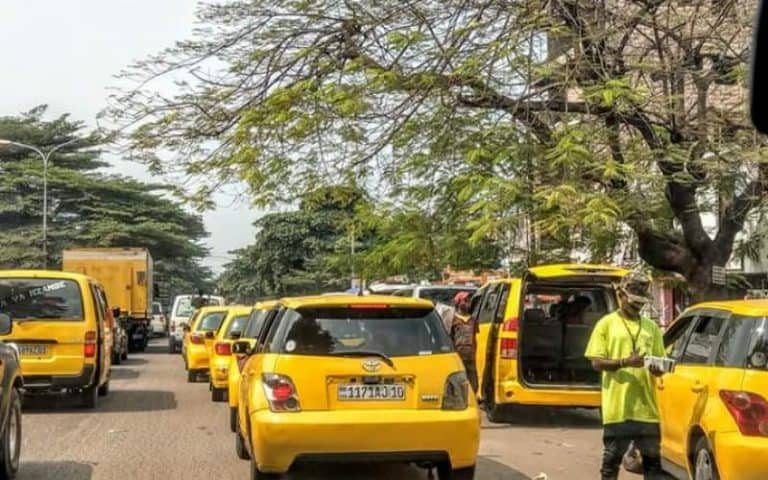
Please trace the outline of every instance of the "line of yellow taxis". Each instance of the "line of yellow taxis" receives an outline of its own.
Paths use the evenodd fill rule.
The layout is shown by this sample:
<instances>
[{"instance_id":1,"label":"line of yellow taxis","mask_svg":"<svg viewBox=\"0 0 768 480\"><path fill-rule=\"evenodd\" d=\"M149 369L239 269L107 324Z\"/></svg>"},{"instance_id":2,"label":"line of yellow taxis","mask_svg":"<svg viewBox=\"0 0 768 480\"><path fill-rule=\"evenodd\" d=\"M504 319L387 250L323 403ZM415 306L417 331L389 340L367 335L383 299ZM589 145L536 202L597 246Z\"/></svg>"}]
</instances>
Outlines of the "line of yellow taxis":
<instances>
[{"instance_id":1,"label":"line of yellow taxis","mask_svg":"<svg viewBox=\"0 0 768 480\"><path fill-rule=\"evenodd\" d=\"M462 367L430 302L403 297L332 295L283 299L247 307L208 307L197 312L186 339L186 364L193 378L207 370L213 400L228 402L230 427L235 434L237 456L251 460L252 478L278 478L297 462L403 461L437 468L439 478L473 478L479 439L479 401L471 394ZM665 333L668 356L676 360L676 369L656 382L662 427L662 453L665 469L677 478L757 480L768 476L768 300L711 302L688 308ZM600 265L552 265L530 269L523 277L492 281L477 291L473 312L480 324L477 359L482 383L479 396L491 421L513 420L511 406L600 408L599 377L582 354L595 322L618 306L614 286L627 270ZM578 297L587 307L574 317L567 307Z\"/></svg>"}]
</instances>

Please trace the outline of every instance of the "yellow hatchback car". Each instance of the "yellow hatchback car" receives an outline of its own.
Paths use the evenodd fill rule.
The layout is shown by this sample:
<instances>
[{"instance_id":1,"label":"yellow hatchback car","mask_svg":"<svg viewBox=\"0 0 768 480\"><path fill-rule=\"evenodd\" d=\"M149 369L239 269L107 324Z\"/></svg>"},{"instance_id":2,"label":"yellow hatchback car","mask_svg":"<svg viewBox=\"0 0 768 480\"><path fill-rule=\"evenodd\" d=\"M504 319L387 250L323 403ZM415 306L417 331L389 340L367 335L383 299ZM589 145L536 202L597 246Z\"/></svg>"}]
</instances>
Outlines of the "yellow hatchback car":
<instances>
[{"instance_id":1,"label":"yellow hatchback car","mask_svg":"<svg viewBox=\"0 0 768 480\"><path fill-rule=\"evenodd\" d=\"M244 306L233 306L228 308L227 314L215 336L209 359L209 386L213 402L225 402L227 398L230 361L232 357L232 342L240 338L253 308Z\"/></svg>"},{"instance_id":2,"label":"yellow hatchback car","mask_svg":"<svg viewBox=\"0 0 768 480\"><path fill-rule=\"evenodd\" d=\"M15 324L11 334L0 337L0 341L12 342L18 347L26 395L66 392L77 395L86 408L95 408L99 396L108 395L111 364L111 357L114 325L107 303L103 287L94 279L83 275L56 271L0 271L0 311L9 314Z\"/></svg>"},{"instance_id":3,"label":"yellow hatchback car","mask_svg":"<svg viewBox=\"0 0 768 480\"><path fill-rule=\"evenodd\" d=\"M712 480L763 480L768 478L768 300L744 300L699 304L686 310L666 332L667 355L676 360L674 371L657 380L656 385L661 418L662 454L664 469L681 479Z\"/></svg>"},{"instance_id":4,"label":"yellow hatchback car","mask_svg":"<svg viewBox=\"0 0 768 480\"><path fill-rule=\"evenodd\" d=\"M230 356L228 370L228 401L230 409L230 418L229 420L231 432L236 432L237 418L237 409L239 401L239 393L241 370L247 360L249 353L253 351L271 315L276 314L276 307L280 304L276 301L258 302L255 306L254 306L241 334L239 341L240 352L235 351L235 347L233 344L233 355Z\"/></svg>"},{"instance_id":5,"label":"yellow hatchback car","mask_svg":"<svg viewBox=\"0 0 768 480\"><path fill-rule=\"evenodd\" d=\"M228 312L228 306L211 306L201 308L195 312L183 340L182 351L188 378L188 382L192 383L197 381L199 377L208 377L210 361L210 352L216 335Z\"/></svg>"},{"instance_id":6,"label":"yellow hatchback car","mask_svg":"<svg viewBox=\"0 0 768 480\"><path fill-rule=\"evenodd\" d=\"M296 464L304 461L357 462L403 462L435 466L441 479L473 479L479 443L480 419L476 401L470 390L464 368L431 302L418 299L387 296L360 296L338 295L281 300L282 307L269 323L263 343L249 359L242 371L238 412L237 454L242 458L251 458L252 479L278 478Z\"/></svg>"}]
</instances>

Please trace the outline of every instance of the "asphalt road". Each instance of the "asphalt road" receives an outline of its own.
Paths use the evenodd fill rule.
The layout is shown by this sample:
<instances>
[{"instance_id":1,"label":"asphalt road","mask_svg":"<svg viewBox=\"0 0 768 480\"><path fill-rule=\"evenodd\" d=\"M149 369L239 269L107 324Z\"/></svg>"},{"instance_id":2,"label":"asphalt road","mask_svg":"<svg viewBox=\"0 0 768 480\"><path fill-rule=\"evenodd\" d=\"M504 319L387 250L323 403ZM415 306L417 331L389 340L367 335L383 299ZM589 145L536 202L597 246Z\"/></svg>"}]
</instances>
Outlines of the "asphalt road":
<instances>
[{"instance_id":1,"label":"asphalt road","mask_svg":"<svg viewBox=\"0 0 768 480\"><path fill-rule=\"evenodd\" d=\"M84 410L66 399L37 399L24 405L22 459L19 480L99 480L152 479L219 480L248 478L248 463L237 458L234 449L234 436L229 430L226 404L212 404L206 383L188 384L180 355L166 354L162 340L156 340L144 354L132 354L125 364L113 367L110 395L101 400L96 410ZM548 480L597 479L601 447L599 422L593 413L582 411L528 411L521 413L519 422L508 425L483 424L477 480L513 480L534 479L544 472ZM293 472L289 478L295 480L334 480L383 479L413 480L429 478L423 470L405 466L332 467Z\"/></svg>"}]
</instances>

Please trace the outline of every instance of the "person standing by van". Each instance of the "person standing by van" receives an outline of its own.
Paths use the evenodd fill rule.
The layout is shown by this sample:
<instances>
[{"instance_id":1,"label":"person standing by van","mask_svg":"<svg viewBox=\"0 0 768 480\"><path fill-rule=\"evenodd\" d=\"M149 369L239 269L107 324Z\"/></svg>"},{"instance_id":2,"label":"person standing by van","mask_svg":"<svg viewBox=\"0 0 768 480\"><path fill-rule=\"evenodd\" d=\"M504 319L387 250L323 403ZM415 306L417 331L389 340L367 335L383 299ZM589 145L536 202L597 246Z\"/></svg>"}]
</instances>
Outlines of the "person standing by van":
<instances>
[{"instance_id":1,"label":"person standing by van","mask_svg":"<svg viewBox=\"0 0 768 480\"><path fill-rule=\"evenodd\" d=\"M664 479L661 467L659 413L651 375L661 376L662 371L644 368L644 356L665 356L662 332L655 322L641 315L641 311L650 299L650 277L641 271L633 271L622 279L617 289L619 309L599 320L594 329L584 355L590 359L594 368L602 373L602 413L604 428L603 436L604 448L601 472L602 480L616 480L618 476L623 457L632 441L641 454L645 479Z\"/></svg>"},{"instance_id":2,"label":"person standing by van","mask_svg":"<svg viewBox=\"0 0 768 480\"><path fill-rule=\"evenodd\" d=\"M476 395L478 388L478 377L475 358L477 345L476 336L479 330L478 321L472 317L470 308L471 302L471 297L469 292L458 292L454 298L454 312L449 331L455 348L461 359L464 365L467 377L474 392Z\"/></svg>"}]
</instances>

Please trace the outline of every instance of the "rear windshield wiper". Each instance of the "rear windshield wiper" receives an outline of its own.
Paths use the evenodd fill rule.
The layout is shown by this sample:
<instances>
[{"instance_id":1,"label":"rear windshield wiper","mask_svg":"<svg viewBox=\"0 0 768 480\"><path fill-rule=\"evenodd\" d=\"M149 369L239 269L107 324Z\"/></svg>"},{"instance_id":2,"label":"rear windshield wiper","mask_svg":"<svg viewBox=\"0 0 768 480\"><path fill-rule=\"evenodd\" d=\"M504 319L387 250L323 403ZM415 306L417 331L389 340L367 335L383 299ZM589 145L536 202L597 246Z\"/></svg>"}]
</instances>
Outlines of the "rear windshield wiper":
<instances>
[{"instance_id":1,"label":"rear windshield wiper","mask_svg":"<svg viewBox=\"0 0 768 480\"><path fill-rule=\"evenodd\" d=\"M381 352L374 351L360 350L352 350L350 351L344 351L332 352L331 355L336 356L352 356L356 357L375 356L380 358L388 365L395 370L395 365L392 359L387 355Z\"/></svg>"}]
</instances>

